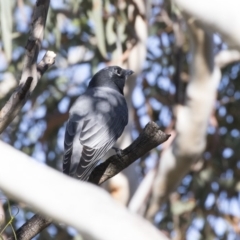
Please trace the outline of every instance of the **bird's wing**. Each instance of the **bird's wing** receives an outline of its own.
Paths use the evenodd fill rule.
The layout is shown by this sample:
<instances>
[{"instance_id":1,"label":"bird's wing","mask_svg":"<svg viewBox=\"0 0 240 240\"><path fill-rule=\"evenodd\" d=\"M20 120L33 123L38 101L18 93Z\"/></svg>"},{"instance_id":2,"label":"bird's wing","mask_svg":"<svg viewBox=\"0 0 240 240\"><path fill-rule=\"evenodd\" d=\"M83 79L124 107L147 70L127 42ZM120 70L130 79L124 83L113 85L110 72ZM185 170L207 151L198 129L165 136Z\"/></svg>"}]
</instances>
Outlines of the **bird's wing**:
<instances>
[{"instance_id":1,"label":"bird's wing","mask_svg":"<svg viewBox=\"0 0 240 240\"><path fill-rule=\"evenodd\" d=\"M83 119L83 118L74 115L69 118L69 119L66 126L64 142L64 146L65 152L64 150L63 165L63 173L70 175L77 166L79 162L80 156L81 158L82 147L79 141L79 137L78 136L80 135L79 128Z\"/></svg>"},{"instance_id":2,"label":"bird's wing","mask_svg":"<svg viewBox=\"0 0 240 240\"><path fill-rule=\"evenodd\" d=\"M64 146L63 169L63 173L67 174L68 175L73 175L74 171L76 171L77 166L80 160L82 152L82 146L79 140L79 138L83 121L86 116L91 112L92 100L91 96L88 94L84 94L77 99L72 107L71 106L69 119L66 125L65 135L64 142Z\"/></svg>"},{"instance_id":3,"label":"bird's wing","mask_svg":"<svg viewBox=\"0 0 240 240\"><path fill-rule=\"evenodd\" d=\"M88 96L83 96L78 99L70 110L70 116L66 126L64 146L65 150L63 162L63 172L67 174L83 180L86 180L91 172L98 162L114 144L118 138L119 138L128 122L128 112L126 103L124 97L120 94L98 91L97 94Z\"/></svg>"},{"instance_id":4,"label":"bird's wing","mask_svg":"<svg viewBox=\"0 0 240 240\"><path fill-rule=\"evenodd\" d=\"M79 163L77 169L75 176L83 180L86 180L91 172L98 162L115 143L122 133L128 121L128 112L126 103L123 95L109 94L104 97L98 97L94 104L94 112L88 116L84 119L79 139L82 146L83 146L81 158Z\"/></svg>"}]
</instances>

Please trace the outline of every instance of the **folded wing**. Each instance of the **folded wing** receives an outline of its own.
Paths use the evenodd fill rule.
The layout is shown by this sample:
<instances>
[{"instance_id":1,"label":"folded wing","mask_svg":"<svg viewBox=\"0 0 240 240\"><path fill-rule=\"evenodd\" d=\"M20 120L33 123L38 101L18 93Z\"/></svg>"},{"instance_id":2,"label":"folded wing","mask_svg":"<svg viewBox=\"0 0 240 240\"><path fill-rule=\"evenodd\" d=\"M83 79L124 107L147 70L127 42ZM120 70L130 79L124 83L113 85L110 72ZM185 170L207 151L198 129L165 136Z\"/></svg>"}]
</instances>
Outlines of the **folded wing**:
<instances>
[{"instance_id":1,"label":"folded wing","mask_svg":"<svg viewBox=\"0 0 240 240\"><path fill-rule=\"evenodd\" d=\"M86 180L95 166L96 166L98 162L115 143L116 141L121 135L128 121L128 112L125 100L123 96L113 91L102 94L102 92L95 92L91 105L87 114L83 115L79 114L77 116L73 114L68 121L65 136L65 153L63 166L64 168L64 172L71 175L79 179Z\"/></svg>"}]
</instances>

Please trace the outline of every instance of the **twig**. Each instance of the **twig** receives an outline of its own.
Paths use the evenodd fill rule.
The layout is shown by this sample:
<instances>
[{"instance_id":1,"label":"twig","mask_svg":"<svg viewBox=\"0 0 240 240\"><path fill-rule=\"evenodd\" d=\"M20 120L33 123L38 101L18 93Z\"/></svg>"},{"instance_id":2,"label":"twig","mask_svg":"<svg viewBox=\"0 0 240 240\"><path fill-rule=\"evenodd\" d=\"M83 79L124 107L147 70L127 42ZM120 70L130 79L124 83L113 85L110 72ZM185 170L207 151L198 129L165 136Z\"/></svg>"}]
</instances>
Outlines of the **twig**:
<instances>
[{"instance_id":1,"label":"twig","mask_svg":"<svg viewBox=\"0 0 240 240\"><path fill-rule=\"evenodd\" d=\"M114 176L135 161L160 144L166 141L170 136L170 135L162 132L157 124L153 122L149 122L139 136L130 146L123 150L121 155L115 155L110 157L106 161L95 168L90 176L89 181L90 182L100 185L105 181ZM51 224L51 219L43 217L37 214L29 220L20 228L16 231L17 239L20 240L29 240L35 236L45 228ZM12 236L9 240L13 240Z\"/></svg>"},{"instance_id":2,"label":"twig","mask_svg":"<svg viewBox=\"0 0 240 240\"><path fill-rule=\"evenodd\" d=\"M5 105L0 112L0 132L1 134L4 130L16 116L20 111L32 92L36 86L38 81L42 75L37 73L37 68L36 63L39 51L41 46L41 42L43 38L44 30L47 16L50 0L38 0L35 7L33 12L31 25L29 37L25 49L26 49L24 58L22 75L17 88L13 93L8 101Z\"/></svg>"}]
</instances>

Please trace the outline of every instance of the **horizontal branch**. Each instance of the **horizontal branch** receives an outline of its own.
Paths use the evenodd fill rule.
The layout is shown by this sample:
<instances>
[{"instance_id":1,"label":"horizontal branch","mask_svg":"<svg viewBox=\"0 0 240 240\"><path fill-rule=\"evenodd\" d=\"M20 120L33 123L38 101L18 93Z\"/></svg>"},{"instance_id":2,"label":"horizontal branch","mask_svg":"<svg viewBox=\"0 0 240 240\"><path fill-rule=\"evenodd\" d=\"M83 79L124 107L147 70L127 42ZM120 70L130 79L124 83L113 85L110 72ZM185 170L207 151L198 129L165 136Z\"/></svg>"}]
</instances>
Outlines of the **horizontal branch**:
<instances>
[{"instance_id":1,"label":"horizontal branch","mask_svg":"<svg viewBox=\"0 0 240 240\"><path fill-rule=\"evenodd\" d=\"M90 176L89 181L96 184L101 184L108 179L114 176L135 161L160 144L166 141L170 137L171 136L162 132L157 124L153 122L149 122L139 136L130 146L123 150L121 156L115 155L107 159L106 161L95 168ZM48 218L45 218L37 214L29 220L20 228L16 232L18 240L29 240L35 236L50 224L52 220ZM11 238L12 240L15 238Z\"/></svg>"},{"instance_id":2,"label":"horizontal branch","mask_svg":"<svg viewBox=\"0 0 240 240\"><path fill-rule=\"evenodd\" d=\"M4 191L6 195L18 201L23 202L30 208L42 214L50 217L57 222L61 222L74 227L79 231L84 238L89 239L111 240L132 239L144 240L149 239L154 240L167 239L162 233L145 220L135 215L129 213L126 208L118 204L103 190L91 184L73 179L53 169L38 163L25 154L15 149L6 143L0 142L0 153L5 157L0 158L0 169L2 170L0 176L0 188ZM39 226L39 224L45 223L50 224L49 219L38 215L32 218L37 225L34 226L28 222L28 234L17 236L18 240L22 239L26 240L30 238L31 231L35 231ZM149 127L146 127L145 132L141 137L146 139L142 142L150 141L150 136L154 137L154 133L148 132ZM154 126L151 130L156 130ZM44 228L42 224L41 229Z\"/></svg>"}]
</instances>

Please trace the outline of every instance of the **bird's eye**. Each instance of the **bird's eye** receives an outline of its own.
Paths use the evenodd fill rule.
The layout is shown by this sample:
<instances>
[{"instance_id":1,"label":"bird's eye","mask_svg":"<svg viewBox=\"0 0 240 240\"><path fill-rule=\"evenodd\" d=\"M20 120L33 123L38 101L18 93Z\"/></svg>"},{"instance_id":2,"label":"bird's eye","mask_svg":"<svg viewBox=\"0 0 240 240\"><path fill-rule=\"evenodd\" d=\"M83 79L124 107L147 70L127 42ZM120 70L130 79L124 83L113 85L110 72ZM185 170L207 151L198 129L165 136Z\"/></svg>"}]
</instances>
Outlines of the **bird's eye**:
<instances>
[{"instance_id":1,"label":"bird's eye","mask_svg":"<svg viewBox=\"0 0 240 240\"><path fill-rule=\"evenodd\" d=\"M115 68L115 73L116 75L121 76L121 69L117 68L116 70Z\"/></svg>"}]
</instances>

